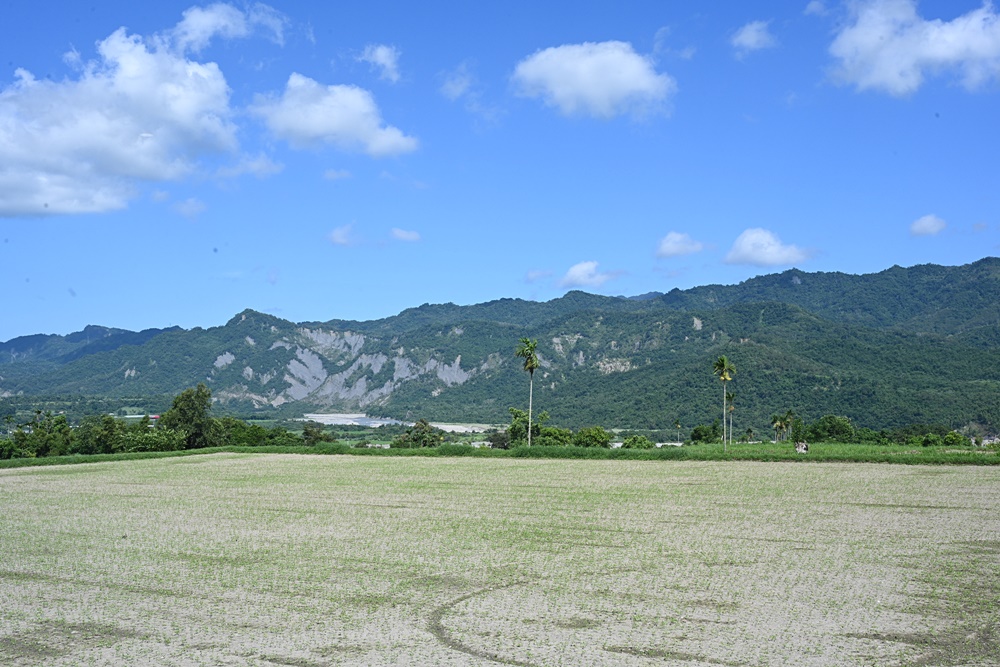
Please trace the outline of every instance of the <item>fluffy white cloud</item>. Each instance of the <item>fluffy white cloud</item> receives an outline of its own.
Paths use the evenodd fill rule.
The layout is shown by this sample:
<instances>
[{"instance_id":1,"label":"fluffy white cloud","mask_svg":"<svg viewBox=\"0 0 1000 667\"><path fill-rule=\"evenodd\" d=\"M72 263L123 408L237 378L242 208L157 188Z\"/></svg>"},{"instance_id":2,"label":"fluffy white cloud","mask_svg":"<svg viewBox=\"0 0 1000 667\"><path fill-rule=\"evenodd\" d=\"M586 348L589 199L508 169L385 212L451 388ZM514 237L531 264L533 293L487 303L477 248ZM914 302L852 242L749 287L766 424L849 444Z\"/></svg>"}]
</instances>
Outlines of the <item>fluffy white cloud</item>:
<instances>
[{"instance_id":1,"label":"fluffy white cloud","mask_svg":"<svg viewBox=\"0 0 1000 667\"><path fill-rule=\"evenodd\" d=\"M949 21L923 19L918 13L915 0L868 0L852 4L851 23L841 30L828 50L839 61L834 73L839 80L854 85L860 90L880 90L896 96L903 96L915 92L923 83L925 72L958 71L964 85L970 90L1000 76L1000 16L989 1L976 9Z\"/></svg>"},{"instance_id":2,"label":"fluffy white cloud","mask_svg":"<svg viewBox=\"0 0 1000 667\"><path fill-rule=\"evenodd\" d=\"M519 94L528 97L539 98L565 115L587 115L600 118L609 118L624 114L640 116L663 108L669 96L676 88L675 82L669 75L656 72L652 60L635 52L629 43L617 41L565 45L541 50L519 62L516 67L512 79Z\"/></svg>"},{"instance_id":3,"label":"fluffy white cloud","mask_svg":"<svg viewBox=\"0 0 1000 667\"><path fill-rule=\"evenodd\" d=\"M753 51L776 46L776 40L769 30L769 22L758 20L746 24L736 31L731 39L731 44L736 51L738 57L743 57Z\"/></svg>"},{"instance_id":4,"label":"fluffy white cloud","mask_svg":"<svg viewBox=\"0 0 1000 667\"><path fill-rule=\"evenodd\" d=\"M935 235L943 231L947 223L936 215L930 214L921 217L913 222L910 226L910 234L914 236L930 236Z\"/></svg>"},{"instance_id":5,"label":"fluffy white cloud","mask_svg":"<svg viewBox=\"0 0 1000 667\"><path fill-rule=\"evenodd\" d=\"M422 238L418 232L405 230L398 228L392 228L391 234L394 239L407 242L416 242Z\"/></svg>"},{"instance_id":6,"label":"fluffy white cloud","mask_svg":"<svg viewBox=\"0 0 1000 667\"><path fill-rule=\"evenodd\" d=\"M279 44L283 44L283 30L288 21L284 15L267 5L258 2L249 6L245 12L231 5L223 3L214 3L205 7L192 7L182 12L182 20L166 36L176 49L181 52L192 51L197 53L204 49L215 36L232 39L249 37L257 28L263 28L272 40Z\"/></svg>"},{"instance_id":7,"label":"fluffy white cloud","mask_svg":"<svg viewBox=\"0 0 1000 667\"><path fill-rule=\"evenodd\" d=\"M571 267L560 281L560 286L565 287L598 287L613 278L617 276L617 273L609 272L600 272L597 270L598 262L594 261L585 261L577 264Z\"/></svg>"},{"instance_id":8,"label":"fluffy white cloud","mask_svg":"<svg viewBox=\"0 0 1000 667\"><path fill-rule=\"evenodd\" d=\"M328 234L328 240L335 245L345 246L350 245L353 241L352 233L353 229L353 224L349 224L343 226L337 227Z\"/></svg>"},{"instance_id":9,"label":"fluffy white cloud","mask_svg":"<svg viewBox=\"0 0 1000 667\"><path fill-rule=\"evenodd\" d=\"M380 70L380 78L387 80L393 83L399 82L400 77L398 63L400 52L396 47L385 45L367 45L362 53L358 58L359 61L366 62Z\"/></svg>"},{"instance_id":10,"label":"fluffy white cloud","mask_svg":"<svg viewBox=\"0 0 1000 667\"><path fill-rule=\"evenodd\" d=\"M263 119L273 134L297 148L307 148L328 143L344 150L360 150L375 157L399 154L415 150L419 144L415 138L407 136L396 127L384 125L378 108L370 92L359 87L348 85L323 85L312 79L294 72L289 78L285 90L280 98L259 96L251 110Z\"/></svg>"},{"instance_id":11,"label":"fluffy white cloud","mask_svg":"<svg viewBox=\"0 0 1000 667\"><path fill-rule=\"evenodd\" d=\"M756 266L769 266L790 265L809 259L809 253L793 245L782 244L778 237L771 232L761 228L751 228L746 230L737 238L725 259L726 264L748 264Z\"/></svg>"},{"instance_id":12,"label":"fluffy white cloud","mask_svg":"<svg viewBox=\"0 0 1000 667\"><path fill-rule=\"evenodd\" d=\"M658 257L665 258L693 254L699 252L703 249L703 244L691 238L688 234L671 231L661 240L657 252Z\"/></svg>"},{"instance_id":13,"label":"fluffy white cloud","mask_svg":"<svg viewBox=\"0 0 1000 667\"><path fill-rule=\"evenodd\" d=\"M97 58L86 62L74 49L63 59L77 72L74 79L40 80L24 69L16 69L14 82L0 91L0 216L90 213L123 208L137 194L139 182L159 182L179 179L199 169L201 159L211 154L237 152L238 144L227 82L216 63L196 61L185 54L203 49L215 37L246 37L261 26L278 42L285 17L266 5L256 4L243 11L219 2L204 8L189 8L175 28L147 38L119 29L97 44ZM237 166L218 172L223 176L249 172L262 175L280 168L264 158L245 159Z\"/></svg>"},{"instance_id":14,"label":"fluffy white cloud","mask_svg":"<svg viewBox=\"0 0 1000 667\"><path fill-rule=\"evenodd\" d=\"M97 212L122 208L133 195L136 180L159 181L175 179L193 171L200 156L238 148L229 102L229 87L216 64L191 61L169 50L149 46L140 38L120 29L98 44L99 59L85 64L79 79L58 81L38 80L22 68L15 71L15 83L0 91L0 215L19 215Z\"/></svg>"}]
</instances>

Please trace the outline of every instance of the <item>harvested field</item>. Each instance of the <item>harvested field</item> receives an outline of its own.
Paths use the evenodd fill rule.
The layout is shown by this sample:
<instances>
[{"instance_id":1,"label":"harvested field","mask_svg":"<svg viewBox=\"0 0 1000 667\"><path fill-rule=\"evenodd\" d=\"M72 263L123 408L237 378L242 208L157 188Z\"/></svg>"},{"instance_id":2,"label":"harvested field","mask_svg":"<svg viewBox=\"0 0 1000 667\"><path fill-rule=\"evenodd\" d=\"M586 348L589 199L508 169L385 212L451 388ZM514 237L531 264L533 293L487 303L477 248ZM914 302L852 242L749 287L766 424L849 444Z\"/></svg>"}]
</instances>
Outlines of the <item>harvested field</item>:
<instances>
[{"instance_id":1,"label":"harvested field","mask_svg":"<svg viewBox=\"0 0 1000 667\"><path fill-rule=\"evenodd\" d=\"M497 665L815 665L998 665L1000 652L1000 471L993 468L730 462L659 462L223 454L0 471L0 665Z\"/></svg>"}]
</instances>

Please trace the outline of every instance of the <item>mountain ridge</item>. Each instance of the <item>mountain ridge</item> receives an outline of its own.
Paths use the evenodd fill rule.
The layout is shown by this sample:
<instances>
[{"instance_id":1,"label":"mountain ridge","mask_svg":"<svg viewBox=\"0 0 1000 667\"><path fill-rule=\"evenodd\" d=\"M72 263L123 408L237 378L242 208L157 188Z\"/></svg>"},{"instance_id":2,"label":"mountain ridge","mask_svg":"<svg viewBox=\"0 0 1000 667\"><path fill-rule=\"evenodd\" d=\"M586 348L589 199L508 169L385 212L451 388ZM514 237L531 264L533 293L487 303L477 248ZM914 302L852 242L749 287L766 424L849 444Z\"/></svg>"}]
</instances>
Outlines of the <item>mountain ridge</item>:
<instances>
[{"instance_id":1,"label":"mountain ridge","mask_svg":"<svg viewBox=\"0 0 1000 667\"><path fill-rule=\"evenodd\" d=\"M736 362L737 413L755 431L767 427L769 415L791 409L813 418L836 412L872 428L917 421L1000 426L1000 385L987 369L1000 363L1000 259L990 257L964 266L893 267L875 274L808 273L795 269L753 278L734 286L711 285L634 298L601 296L575 290L546 303L506 298L473 305L425 304L386 318L362 322L339 320L296 323L246 308L221 326L187 330L175 327L134 332L95 326L67 336L25 336L0 344L0 396L21 400L43 395L136 396L170 395L202 381L211 388L219 408L242 414L265 412L358 411L398 418L426 417L444 421L496 422L505 420L507 407L520 405L527 380L512 354L519 337L538 338L541 367L535 377L536 405L560 424L664 428L680 418L686 425L714 420L718 388L710 372L711 360L724 353Z\"/></svg>"}]
</instances>

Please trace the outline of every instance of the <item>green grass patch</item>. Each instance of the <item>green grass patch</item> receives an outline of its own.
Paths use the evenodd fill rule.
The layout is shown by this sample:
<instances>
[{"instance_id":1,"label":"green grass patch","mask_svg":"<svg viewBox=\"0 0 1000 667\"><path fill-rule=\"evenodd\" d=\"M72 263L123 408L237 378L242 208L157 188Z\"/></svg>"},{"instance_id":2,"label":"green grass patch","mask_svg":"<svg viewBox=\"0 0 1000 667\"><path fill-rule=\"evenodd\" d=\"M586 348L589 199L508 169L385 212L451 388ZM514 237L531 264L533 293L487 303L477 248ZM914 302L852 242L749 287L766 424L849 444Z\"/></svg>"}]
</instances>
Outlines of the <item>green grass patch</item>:
<instances>
[{"instance_id":1,"label":"green grass patch","mask_svg":"<svg viewBox=\"0 0 1000 667\"><path fill-rule=\"evenodd\" d=\"M458 444L445 444L437 447L409 449L358 448L343 443L321 443L315 446L222 447L166 452L143 452L116 454L80 455L0 460L0 469L25 467L168 458L207 454L236 453L311 454L380 457L451 457L506 458L662 461L748 461L817 463L824 462L883 463L913 465L970 465L991 466L1000 465L1000 450L970 447L964 449L894 445L870 445L835 443L814 443L807 454L796 453L791 445L763 443L733 445L724 451L721 444L702 444L644 450L540 446L501 450Z\"/></svg>"}]
</instances>

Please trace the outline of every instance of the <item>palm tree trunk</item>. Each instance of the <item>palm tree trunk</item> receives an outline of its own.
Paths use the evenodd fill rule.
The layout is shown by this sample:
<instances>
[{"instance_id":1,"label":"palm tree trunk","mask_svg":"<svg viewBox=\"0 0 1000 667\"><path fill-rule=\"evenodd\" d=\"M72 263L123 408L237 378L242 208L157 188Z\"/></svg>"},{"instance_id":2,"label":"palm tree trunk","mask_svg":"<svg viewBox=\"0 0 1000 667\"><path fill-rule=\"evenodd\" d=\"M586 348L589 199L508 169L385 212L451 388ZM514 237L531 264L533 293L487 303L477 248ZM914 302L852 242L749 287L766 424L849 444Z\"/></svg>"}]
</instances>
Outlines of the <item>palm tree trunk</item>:
<instances>
[{"instance_id":1,"label":"palm tree trunk","mask_svg":"<svg viewBox=\"0 0 1000 667\"><path fill-rule=\"evenodd\" d=\"M723 432L722 436L724 447L724 453L727 449L726 432L726 384L727 383L723 382L723 418L722 422Z\"/></svg>"},{"instance_id":2,"label":"palm tree trunk","mask_svg":"<svg viewBox=\"0 0 1000 667\"><path fill-rule=\"evenodd\" d=\"M533 372L529 377L529 411L528 416L529 416L527 428L528 447L532 446L531 445L532 417L533 384Z\"/></svg>"}]
</instances>

